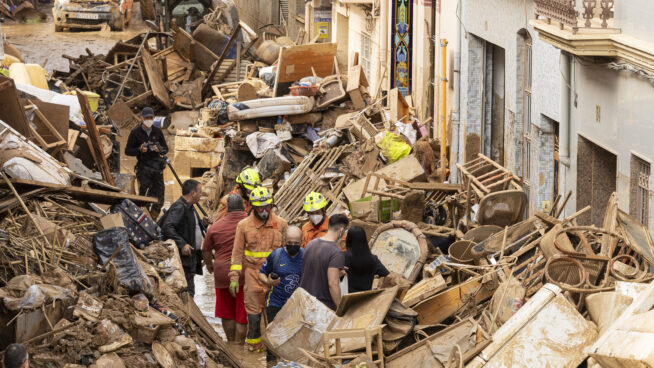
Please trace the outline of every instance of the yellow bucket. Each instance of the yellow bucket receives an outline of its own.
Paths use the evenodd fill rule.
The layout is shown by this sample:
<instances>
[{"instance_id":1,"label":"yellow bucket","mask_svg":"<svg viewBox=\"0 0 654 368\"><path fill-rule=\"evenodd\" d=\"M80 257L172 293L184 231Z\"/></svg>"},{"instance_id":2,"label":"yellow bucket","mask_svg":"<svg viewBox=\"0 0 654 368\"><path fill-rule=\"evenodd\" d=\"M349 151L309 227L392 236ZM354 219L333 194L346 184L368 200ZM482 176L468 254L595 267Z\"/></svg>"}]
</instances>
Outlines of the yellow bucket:
<instances>
[{"instance_id":1,"label":"yellow bucket","mask_svg":"<svg viewBox=\"0 0 654 368\"><path fill-rule=\"evenodd\" d=\"M92 112L96 112L98 108L100 95L96 93L88 91L82 91L87 97ZM76 95L76 91L70 91L63 94L72 95Z\"/></svg>"}]
</instances>

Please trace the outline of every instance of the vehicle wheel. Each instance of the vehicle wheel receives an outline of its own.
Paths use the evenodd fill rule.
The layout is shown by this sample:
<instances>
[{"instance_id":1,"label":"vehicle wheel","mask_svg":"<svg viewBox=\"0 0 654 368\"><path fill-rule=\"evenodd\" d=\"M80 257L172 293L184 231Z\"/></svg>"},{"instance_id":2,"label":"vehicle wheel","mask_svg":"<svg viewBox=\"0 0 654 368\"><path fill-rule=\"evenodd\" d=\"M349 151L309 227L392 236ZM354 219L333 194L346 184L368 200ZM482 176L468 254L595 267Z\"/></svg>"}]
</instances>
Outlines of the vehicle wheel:
<instances>
[{"instance_id":1,"label":"vehicle wheel","mask_svg":"<svg viewBox=\"0 0 654 368\"><path fill-rule=\"evenodd\" d=\"M64 28L63 26L55 25L54 27L54 31L57 32L62 32Z\"/></svg>"},{"instance_id":2,"label":"vehicle wheel","mask_svg":"<svg viewBox=\"0 0 654 368\"><path fill-rule=\"evenodd\" d=\"M141 16L143 20L154 20L155 18L155 13L154 0L140 0L140 6Z\"/></svg>"}]
</instances>

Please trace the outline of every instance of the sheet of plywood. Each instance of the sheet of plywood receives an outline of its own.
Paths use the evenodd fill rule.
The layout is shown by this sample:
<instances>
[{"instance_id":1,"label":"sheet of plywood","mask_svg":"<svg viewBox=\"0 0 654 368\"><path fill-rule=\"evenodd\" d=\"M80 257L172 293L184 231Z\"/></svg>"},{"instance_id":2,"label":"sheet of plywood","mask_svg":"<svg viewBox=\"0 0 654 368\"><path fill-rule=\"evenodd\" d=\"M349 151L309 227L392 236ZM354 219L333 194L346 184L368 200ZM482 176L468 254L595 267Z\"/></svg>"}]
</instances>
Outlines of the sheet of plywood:
<instances>
[{"instance_id":1,"label":"sheet of plywood","mask_svg":"<svg viewBox=\"0 0 654 368\"><path fill-rule=\"evenodd\" d=\"M64 139L67 139L68 135L69 127L69 106L65 105L56 104L38 100L29 101L38 107L38 108L48 120L51 124Z\"/></svg>"},{"instance_id":2,"label":"sheet of plywood","mask_svg":"<svg viewBox=\"0 0 654 368\"><path fill-rule=\"evenodd\" d=\"M308 76L313 76L313 70L318 77L326 77L333 74L334 66L334 57L338 48L336 43L320 43L286 47L281 47L278 61L278 65L275 86L273 90L275 96L281 95L279 85L294 82Z\"/></svg>"},{"instance_id":3,"label":"sheet of plywood","mask_svg":"<svg viewBox=\"0 0 654 368\"><path fill-rule=\"evenodd\" d=\"M156 99L167 108L171 108L171 104L167 88L165 87L162 75L161 69L156 61L152 56L148 50L145 47L142 51L142 58L153 93Z\"/></svg>"},{"instance_id":4,"label":"sheet of plywood","mask_svg":"<svg viewBox=\"0 0 654 368\"><path fill-rule=\"evenodd\" d=\"M411 181L425 174L423 167L413 154L399 160L377 171L378 173L397 179L404 181ZM362 178L346 186L343 191L350 203L362 198L362 192L364 188L366 178ZM385 186L385 181L380 179L379 190L383 190ZM370 180L369 189L373 188L375 178Z\"/></svg>"}]
</instances>

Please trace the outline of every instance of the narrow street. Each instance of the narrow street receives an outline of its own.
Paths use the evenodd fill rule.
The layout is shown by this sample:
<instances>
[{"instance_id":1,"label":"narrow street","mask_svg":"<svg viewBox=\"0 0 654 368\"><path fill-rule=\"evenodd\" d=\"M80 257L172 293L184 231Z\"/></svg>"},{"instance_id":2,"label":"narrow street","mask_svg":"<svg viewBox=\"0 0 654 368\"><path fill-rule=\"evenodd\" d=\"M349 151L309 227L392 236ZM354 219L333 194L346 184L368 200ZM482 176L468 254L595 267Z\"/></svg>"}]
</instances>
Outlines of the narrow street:
<instances>
[{"instance_id":1,"label":"narrow street","mask_svg":"<svg viewBox=\"0 0 654 368\"><path fill-rule=\"evenodd\" d=\"M653 329L650 322L654 302L654 195L652 189L654 80L653 1L459 0L446 2L397 0L138 0L4 0L0 5L0 358L6 368L97 368L156 367L249 368L559 367L582 368L654 367Z\"/></svg>"}]
</instances>

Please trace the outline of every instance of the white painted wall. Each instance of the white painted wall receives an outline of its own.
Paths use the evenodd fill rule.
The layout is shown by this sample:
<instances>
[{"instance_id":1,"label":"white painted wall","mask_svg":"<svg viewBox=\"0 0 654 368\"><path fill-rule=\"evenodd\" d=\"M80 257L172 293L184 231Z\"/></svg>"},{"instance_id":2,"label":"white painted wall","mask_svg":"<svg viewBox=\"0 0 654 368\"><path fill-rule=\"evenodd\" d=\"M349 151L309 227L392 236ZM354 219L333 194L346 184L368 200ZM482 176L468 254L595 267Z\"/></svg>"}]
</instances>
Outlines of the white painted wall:
<instances>
[{"instance_id":1,"label":"white painted wall","mask_svg":"<svg viewBox=\"0 0 654 368\"><path fill-rule=\"evenodd\" d=\"M342 37L336 31L335 38L336 42L347 39L348 45L348 64L352 63L355 52L359 52L361 58L362 53L361 38L362 33L370 34L371 42L371 62L370 73L366 77L370 85L369 90L371 94L374 93L378 83L377 76L377 70L381 67L379 53L380 48L378 43L380 28L380 19L373 19L371 30L366 29L366 16L365 12L361 7L350 4L344 4L340 2L335 2L332 9L333 13L333 20L338 19L337 12L349 19L348 24L349 24L347 37ZM337 31L339 27L334 25L333 29ZM346 73L346 71L341 72Z\"/></svg>"},{"instance_id":2,"label":"white painted wall","mask_svg":"<svg viewBox=\"0 0 654 368\"><path fill-rule=\"evenodd\" d=\"M632 153L649 162L654 163L654 146L651 141L654 136L654 127L652 123L654 100L654 86L646 81L629 72L619 72L607 69L604 65L592 65L576 61L573 68L574 85L573 96L577 94L577 106L571 105L571 164L565 189L576 191L577 167L577 143L579 134L617 156L617 187L619 199L619 208L628 213L630 192L630 163ZM654 230L654 209L652 205L653 194L650 190L649 222L648 227ZM600 106L600 123L596 121L596 106ZM649 188L653 188L654 182L652 176L650 176ZM576 197L574 193L570 203L576 203Z\"/></svg>"},{"instance_id":3,"label":"white painted wall","mask_svg":"<svg viewBox=\"0 0 654 368\"><path fill-rule=\"evenodd\" d=\"M505 50L505 153L505 166L521 177L523 170L518 170L521 148L516 146L514 141L522 135L511 118L518 119L517 93L521 92L522 80L517 74L518 66L518 33L522 28L528 31L532 40L532 86L531 123L539 126L542 114L560 123L560 111L561 75L559 65L559 50L539 39L537 32L528 24L536 10L532 0L460 0L461 17L463 28L462 39L461 68L462 89L461 98L461 120L464 127L468 123L467 118L468 99L466 95L470 71L468 47L469 38L468 34L472 34L498 46ZM536 187L537 173L535 159L532 154L531 177L533 194ZM541 203L535 203L537 196L532 195L530 208L540 208ZM532 145L536 144L538 137L533 137ZM523 131L530 128L525 126Z\"/></svg>"}]
</instances>

